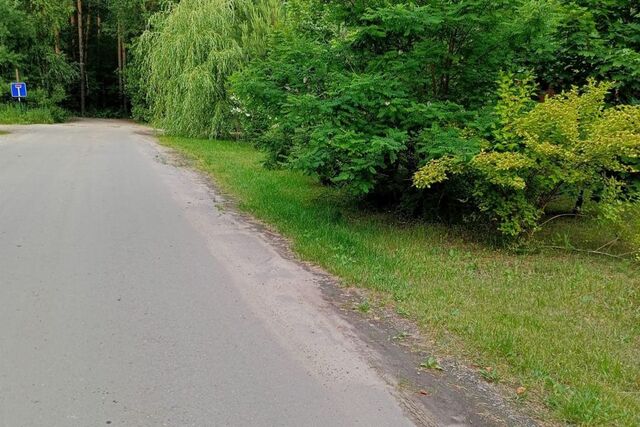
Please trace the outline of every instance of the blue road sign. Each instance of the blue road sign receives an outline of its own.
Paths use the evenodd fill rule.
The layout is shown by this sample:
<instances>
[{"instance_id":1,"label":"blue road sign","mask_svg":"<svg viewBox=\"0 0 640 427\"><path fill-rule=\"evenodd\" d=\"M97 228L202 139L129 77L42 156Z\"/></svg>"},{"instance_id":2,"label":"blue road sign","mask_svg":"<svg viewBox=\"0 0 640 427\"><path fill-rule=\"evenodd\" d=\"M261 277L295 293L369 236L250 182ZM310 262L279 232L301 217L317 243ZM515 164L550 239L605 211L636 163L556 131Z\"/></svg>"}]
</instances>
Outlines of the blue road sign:
<instances>
[{"instance_id":1,"label":"blue road sign","mask_svg":"<svg viewBox=\"0 0 640 427\"><path fill-rule=\"evenodd\" d=\"M27 96L27 87L25 83L23 82L14 82L12 83L11 84L11 96L14 98L26 98Z\"/></svg>"}]
</instances>

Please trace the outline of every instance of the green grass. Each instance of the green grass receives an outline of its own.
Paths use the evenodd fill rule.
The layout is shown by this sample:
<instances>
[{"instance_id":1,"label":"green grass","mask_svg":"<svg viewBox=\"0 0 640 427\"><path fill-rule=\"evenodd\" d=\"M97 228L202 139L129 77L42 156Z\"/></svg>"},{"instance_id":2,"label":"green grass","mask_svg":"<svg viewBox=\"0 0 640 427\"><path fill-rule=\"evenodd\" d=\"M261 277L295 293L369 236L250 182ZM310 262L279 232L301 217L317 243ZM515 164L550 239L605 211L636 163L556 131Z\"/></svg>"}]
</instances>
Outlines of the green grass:
<instances>
[{"instance_id":1,"label":"green grass","mask_svg":"<svg viewBox=\"0 0 640 427\"><path fill-rule=\"evenodd\" d=\"M49 108L43 107L35 107L22 105L18 105L14 104L0 104L0 124L49 124L64 121L66 118L66 112L62 109L58 107L53 107Z\"/></svg>"},{"instance_id":2,"label":"green grass","mask_svg":"<svg viewBox=\"0 0 640 427\"><path fill-rule=\"evenodd\" d=\"M291 239L293 248L302 258L315 262L343 279L345 284L371 289L381 299L375 304L388 304L417 323L437 341L441 352L458 356L489 369L491 381L500 381L512 389L514 400L525 401L543 418L580 424L619 425L640 425L640 276L637 264L621 260L556 251L522 255L489 247L450 228L423 223L403 223L381 214L365 213L354 208L339 191L319 186L313 179L292 171L268 170L261 167L262 155L248 144L163 137L162 142L195 160L198 167L212 176L220 188L237 202L238 208L266 222ZM516 386L525 386L528 392L516 398Z\"/></svg>"}]
</instances>

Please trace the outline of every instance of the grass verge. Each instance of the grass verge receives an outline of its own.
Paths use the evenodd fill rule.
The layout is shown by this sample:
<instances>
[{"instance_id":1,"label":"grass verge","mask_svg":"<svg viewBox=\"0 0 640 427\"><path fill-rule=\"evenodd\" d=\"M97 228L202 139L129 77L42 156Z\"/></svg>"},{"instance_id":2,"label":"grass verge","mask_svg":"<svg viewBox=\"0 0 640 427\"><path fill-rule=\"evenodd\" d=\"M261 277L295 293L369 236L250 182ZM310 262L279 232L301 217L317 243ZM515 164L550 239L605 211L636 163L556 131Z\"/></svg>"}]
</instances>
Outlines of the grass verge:
<instances>
[{"instance_id":1,"label":"grass verge","mask_svg":"<svg viewBox=\"0 0 640 427\"><path fill-rule=\"evenodd\" d=\"M14 104L0 104L0 124L50 124L64 121L67 117L66 111L58 107L37 107Z\"/></svg>"},{"instance_id":2,"label":"grass verge","mask_svg":"<svg viewBox=\"0 0 640 427\"><path fill-rule=\"evenodd\" d=\"M348 284L378 291L382 303L393 305L398 313L415 321L435 337L442 350L468 359L483 367L491 367L489 380L502 382L513 390L513 400L532 403L531 407L544 407L538 415L551 420L581 424L606 425L640 425L640 276L635 263L586 255L549 252L522 255L487 247L445 226L420 223L401 223L387 216L361 212L354 208L339 191L322 187L312 179L292 171L263 169L261 165L262 155L251 146L241 143L164 137L161 142L194 160L198 168L212 176L220 188L236 200L239 208L270 224L292 240L293 249L303 258L319 264ZM515 393L518 386L526 387L526 392Z\"/></svg>"}]
</instances>

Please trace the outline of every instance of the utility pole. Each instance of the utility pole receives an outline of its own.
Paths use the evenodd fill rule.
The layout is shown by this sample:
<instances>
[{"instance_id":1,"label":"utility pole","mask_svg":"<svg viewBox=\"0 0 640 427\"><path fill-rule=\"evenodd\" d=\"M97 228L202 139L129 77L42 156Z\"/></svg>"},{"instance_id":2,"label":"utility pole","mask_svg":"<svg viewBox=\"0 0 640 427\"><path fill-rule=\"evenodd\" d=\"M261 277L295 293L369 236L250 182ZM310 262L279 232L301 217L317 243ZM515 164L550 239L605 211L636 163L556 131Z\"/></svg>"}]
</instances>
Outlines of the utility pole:
<instances>
[{"instance_id":1,"label":"utility pole","mask_svg":"<svg viewBox=\"0 0 640 427\"><path fill-rule=\"evenodd\" d=\"M85 114L85 99L86 95L85 90L85 65L84 60L85 56L84 51L85 46L84 45L83 22L82 9L82 0L77 0L77 14L78 18L77 22L78 32L78 41L80 77L80 99L81 115L84 116Z\"/></svg>"},{"instance_id":2,"label":"utility pole","mask_svg":"<svg viewBox=\"0 0 640 427\"><path fill-rule=\"evenodd\" d=\"M20 82L20 79L19 72L18 68L15 68L15 70L16 82Z\"/></svg>"}]
</instances>

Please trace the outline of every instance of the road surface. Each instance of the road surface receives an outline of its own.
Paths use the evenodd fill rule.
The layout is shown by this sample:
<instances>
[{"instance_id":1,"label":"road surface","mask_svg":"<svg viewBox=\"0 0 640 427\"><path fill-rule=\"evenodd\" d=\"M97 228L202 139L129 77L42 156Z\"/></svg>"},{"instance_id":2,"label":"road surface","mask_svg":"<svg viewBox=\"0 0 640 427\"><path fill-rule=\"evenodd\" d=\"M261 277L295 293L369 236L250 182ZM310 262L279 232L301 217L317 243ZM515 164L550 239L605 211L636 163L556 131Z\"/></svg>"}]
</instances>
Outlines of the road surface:
<instances>
[{"instance_id":1,"label":"road surface","mask_svg":"<svg viewBox=\"0 0 640 427\"><path fill-rule=\"evenodd\" d=\"M317 275L279 253L273 243L248 222L216 206L216 196L197 174L173 165L169 154L155 144L144 128L127 122L87 120L60 125L5 127L11 134L0 136L0 386L0 426L216 426L229 425L398 426L411 424L393 389L373 368L375 357L321 296Z\"/></svg>"}]
</instances>

